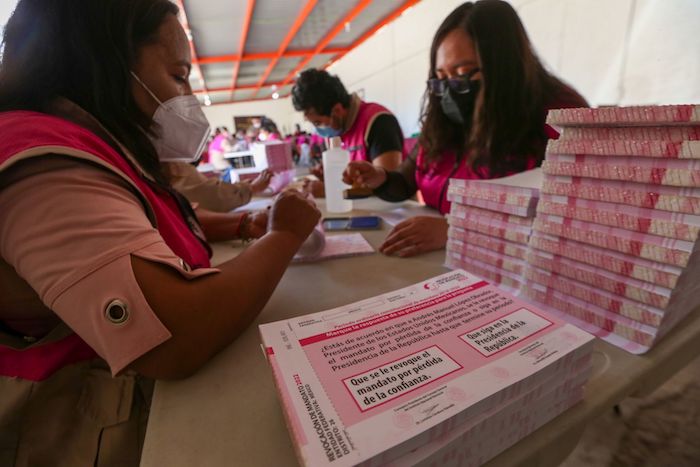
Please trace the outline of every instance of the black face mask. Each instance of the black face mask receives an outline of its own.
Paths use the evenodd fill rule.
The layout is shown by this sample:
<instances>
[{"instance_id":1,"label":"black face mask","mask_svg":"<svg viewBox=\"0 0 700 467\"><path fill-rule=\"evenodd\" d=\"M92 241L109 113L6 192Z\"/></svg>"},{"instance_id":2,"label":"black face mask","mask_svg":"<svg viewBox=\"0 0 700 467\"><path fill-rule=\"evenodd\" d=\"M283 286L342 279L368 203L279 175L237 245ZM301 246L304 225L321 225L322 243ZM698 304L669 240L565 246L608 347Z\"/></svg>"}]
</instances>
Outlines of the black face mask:
<instances>
[{"instance_id":1,"label":"black face mask","mask_svg":"<svg viewBox=\"0 0 700 467\"><path fill-rule=\"evenodd\" d=\"M447 88L440 101L442 111L445 115L452 123L465 127L470 127L476 101L480 88L481 84L479 80L472 80L470 83L470 88L469 92L463 94L455 93L452 89Z\"/></svg>"}]
</instances>

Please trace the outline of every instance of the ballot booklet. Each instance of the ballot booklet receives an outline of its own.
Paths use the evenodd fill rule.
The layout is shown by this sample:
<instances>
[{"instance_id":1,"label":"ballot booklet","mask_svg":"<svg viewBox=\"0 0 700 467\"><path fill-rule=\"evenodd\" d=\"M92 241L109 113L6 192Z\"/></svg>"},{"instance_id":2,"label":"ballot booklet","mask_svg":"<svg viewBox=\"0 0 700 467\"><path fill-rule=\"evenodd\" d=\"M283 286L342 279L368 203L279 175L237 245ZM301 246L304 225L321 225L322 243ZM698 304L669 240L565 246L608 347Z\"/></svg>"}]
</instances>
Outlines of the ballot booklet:
<instances>
[{"instance_id":1,"label":"ballot booklet","mask_svg":"<svg viewBox=\"0 0 700 467\"><path fill-rule=\"evenodd\" d=\"M458 269L402 289L334 309L260 326L261 336L296 452L302 465L411 465L431 462L433 454L483 463L580 400L589 374L593 337L585 332L519 300L470 273ZM486 436L484 430L496 430L501 436ZM504 424L513 430L499 430Z\"/></svg>"}]
</instances>

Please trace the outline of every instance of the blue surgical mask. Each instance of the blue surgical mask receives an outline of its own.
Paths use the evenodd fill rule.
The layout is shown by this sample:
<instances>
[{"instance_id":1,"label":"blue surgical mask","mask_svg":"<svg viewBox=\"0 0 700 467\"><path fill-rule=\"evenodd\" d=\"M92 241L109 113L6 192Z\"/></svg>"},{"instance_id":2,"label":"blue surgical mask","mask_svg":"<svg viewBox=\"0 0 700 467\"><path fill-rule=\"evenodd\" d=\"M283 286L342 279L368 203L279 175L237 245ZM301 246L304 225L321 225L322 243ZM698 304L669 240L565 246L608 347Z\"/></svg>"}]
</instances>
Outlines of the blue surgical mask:
<instances>
[{"instance_id":1,"label":"blue surgical mask","mask_svg":"<svg viewBox=\"0 0 700 467\"><path fill-rule=\"evenodd\" d=\"M329 126L315 126L315 130L317 134L325 138L329 138L338 136L342 136L343 131L339 129L335 129Z\"/></svg>"}]
</instances>

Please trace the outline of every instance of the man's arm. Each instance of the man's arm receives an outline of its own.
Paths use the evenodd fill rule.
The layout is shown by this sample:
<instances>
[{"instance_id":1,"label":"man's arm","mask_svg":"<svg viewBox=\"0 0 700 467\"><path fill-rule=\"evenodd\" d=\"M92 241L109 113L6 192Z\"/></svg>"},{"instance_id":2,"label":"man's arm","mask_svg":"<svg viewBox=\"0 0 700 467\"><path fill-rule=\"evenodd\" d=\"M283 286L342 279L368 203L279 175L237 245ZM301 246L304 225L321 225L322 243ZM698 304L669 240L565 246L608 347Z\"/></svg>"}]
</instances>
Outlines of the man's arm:
<instances>
[{"instance_id":1,"label":"man's arm","mask_svg":"<svg viewBox=\"0 0 700 467\"><path fill-rule=\"evenodd\" d=\"M376 117L372 123L367 138L368 156L373 165L386 169L388 171L393 171L397 169L401 163L403 150L403 135L399 124L395 116L391 114L383 114Z\"/></svg>"}]
</instances>

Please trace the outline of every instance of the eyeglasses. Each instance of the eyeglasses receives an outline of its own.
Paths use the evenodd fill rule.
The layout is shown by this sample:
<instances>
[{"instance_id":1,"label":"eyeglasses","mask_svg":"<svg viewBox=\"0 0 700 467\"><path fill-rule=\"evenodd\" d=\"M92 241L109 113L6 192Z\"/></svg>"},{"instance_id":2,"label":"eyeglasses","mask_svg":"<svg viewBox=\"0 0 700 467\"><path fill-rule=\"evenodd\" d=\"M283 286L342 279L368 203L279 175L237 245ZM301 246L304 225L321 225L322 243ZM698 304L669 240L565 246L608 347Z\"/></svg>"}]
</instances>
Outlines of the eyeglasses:
<instances>
[{"instance_id":1,"label":"eyeglasses","mask_svg":"<svg viewBox=\"0 0 700 467\"><path fill-rule=\"evenodd\" d=\"M466 74L457 76L458 77L447 79L440 79L436 78L430 79L427 82L428 89L430 93L436 96L440 96L444 95L448 88L459 94L465 94L471 92L471 78L481 70L478 67Z\"/></svg>"}]
</instances>

